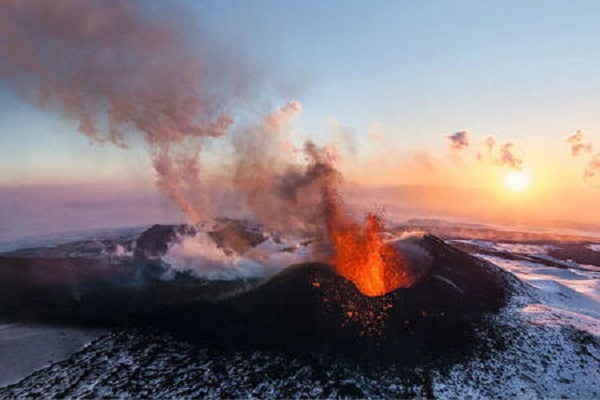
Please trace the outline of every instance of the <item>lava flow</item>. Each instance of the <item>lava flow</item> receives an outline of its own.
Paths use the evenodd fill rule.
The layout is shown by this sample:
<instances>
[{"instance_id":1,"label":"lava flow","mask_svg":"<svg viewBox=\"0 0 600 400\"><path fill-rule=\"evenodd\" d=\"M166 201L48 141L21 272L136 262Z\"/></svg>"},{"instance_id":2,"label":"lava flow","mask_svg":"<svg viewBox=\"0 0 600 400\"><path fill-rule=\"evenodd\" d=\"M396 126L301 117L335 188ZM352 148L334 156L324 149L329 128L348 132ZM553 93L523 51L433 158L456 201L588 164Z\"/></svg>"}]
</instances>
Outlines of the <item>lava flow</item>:
<instances>
[{"instance_id":1,"label":"lava flow","mask_svg":"<svg viewBox=\"0 0 600 400\"><path fill-rule=\"evenodd\" d=\"M351 222L330 224L329 233L334 249L334 256L333 263L338 274L353 282L363 294L370 297L383 295L398 288L411 286L414 282L408 271L407 265L400 252L391 245L385 242L382 236L383 226L381 219L376 215L368 213L364 226Z\"/></svg>"}]
</instances>

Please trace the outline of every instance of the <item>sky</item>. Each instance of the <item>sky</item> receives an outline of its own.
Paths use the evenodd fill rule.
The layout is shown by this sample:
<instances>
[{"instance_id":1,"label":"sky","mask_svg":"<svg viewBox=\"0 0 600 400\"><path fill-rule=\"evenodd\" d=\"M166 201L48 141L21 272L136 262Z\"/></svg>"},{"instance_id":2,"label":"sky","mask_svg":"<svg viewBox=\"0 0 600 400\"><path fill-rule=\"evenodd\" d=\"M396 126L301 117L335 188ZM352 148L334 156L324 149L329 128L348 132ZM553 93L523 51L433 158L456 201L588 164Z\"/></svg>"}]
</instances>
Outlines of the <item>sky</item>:
<instances>
[{"instance_id":1,"label":"sky","mask_svg":"<svg viewBox=\"0 0 600 400\"><path fill-rule=\"evenodd\" d=\"M477 144L489 135L515 143L524 159L524 167L532 181L529 197L554 202L562 217L586 219L576 213L569 215L573 206L564 193L580 193L592 205L599 189L582 178L586 160L571 157L565 138L583 128L590 139L600 149L600 4L596 1L369 1L186 1L168 3L186 20L198 25L199 42L213 41L218 49L236 50L270 82L261 97L272 109L294 99L302 104L302 114L293 124L293 135L299 140L309 137L323 143L334 142L342 148L340 166L349 183L372 187L414 185L486 189L502 193L506 167L476 162ZM77 132L77 124L48 109L42 110L27 103L0 81L0 191L35 185L40 186L94 184L116 187L147 187L155 179L144 147L136 145L127 151L108 144L98 145ZM450 150L446 136L465 130L469 132L473 146L458 156ZM144 7L160 9L165 2L139 2ZM511 194L498 194L506 202ZM211 148L219 154L218 145Z\"/></svg>"}]
</instances>

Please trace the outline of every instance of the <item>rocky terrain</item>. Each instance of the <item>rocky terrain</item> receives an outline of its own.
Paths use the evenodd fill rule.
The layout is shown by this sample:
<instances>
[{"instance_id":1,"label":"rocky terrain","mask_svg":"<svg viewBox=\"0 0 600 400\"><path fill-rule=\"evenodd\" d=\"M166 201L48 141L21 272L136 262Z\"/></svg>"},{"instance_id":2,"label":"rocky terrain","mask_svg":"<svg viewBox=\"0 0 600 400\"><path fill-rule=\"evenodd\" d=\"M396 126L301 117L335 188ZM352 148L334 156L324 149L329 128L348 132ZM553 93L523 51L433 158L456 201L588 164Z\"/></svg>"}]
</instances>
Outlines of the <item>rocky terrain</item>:
<instances>
[{"instance_id":1,"label":"rocky terrain","mask_svg":"<svg viewBox=\"0 0 600 400\"><path fill-rule=\"evenodd\" d=\"M415 246L430 258L419 282L409 289L399 289L379 298L362 296L352 283L341 278L326 264L306 262L239 279L208 279L198 270L173 270L173 244L184 234L196 234L179 227L156 226L137 236L65 244L44 248L13 251L0 256L0 274L7 290L1 291L2 319L109 328L107 332L63 361L53 363L0 390L0 397L164 396L219 397L454 397L458 394L480 397L564 397L587 398L600 396L600 337L598 248L591 241L539 242L496 241L451 237L445 241L429 235L404 236L402 246ZM298 253L299 261L309 241L290 243L270 237L255 227L225 221L209 234L212 241L232 255L254 254L256 248L270 249L269 258ZM25 300L15 313L15 299ZM235 257L236 266L250 265ZM70 267L64 267L67 252ZM233 259L218 259L229 264Z\"/></svg>"}]
</instances>

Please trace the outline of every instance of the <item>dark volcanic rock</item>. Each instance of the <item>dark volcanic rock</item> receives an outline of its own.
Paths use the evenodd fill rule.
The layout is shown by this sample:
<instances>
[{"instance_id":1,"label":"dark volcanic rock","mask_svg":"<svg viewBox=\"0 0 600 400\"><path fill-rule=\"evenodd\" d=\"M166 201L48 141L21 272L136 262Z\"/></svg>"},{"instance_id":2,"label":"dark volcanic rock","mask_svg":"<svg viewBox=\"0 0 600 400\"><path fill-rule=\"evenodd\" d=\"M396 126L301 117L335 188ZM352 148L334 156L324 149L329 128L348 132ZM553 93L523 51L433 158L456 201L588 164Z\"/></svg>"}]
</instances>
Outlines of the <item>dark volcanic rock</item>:
<instances>
[{"instance_id":1,"label":"dark volcanic rock","mask_svg":"<svg viewBox=\"0 0 600 400\"><path fill-rule=\"evenodd\" d=\"M422 361L442 352L461 352L471 346L470 337L471 327L483 314L499 309L510 296L512 276L492 264L475 258L446 244L435 236L426 236L416 241L433 258L426 275L410 288L396 290L380 297L368 297L359 292L353 283L336 274L330 265L319 263L309 263L292 266L250 291L204 308L198 308L192 305L173 310L165 320L171 329L187 337L229 346L234 345L282 346L297 351L323 350L374 357L403 357L407 360Z\"/></svg>"},{"instance_id":2,"label":"dark volcanic rock","mask_svg":"<svg viewBox=\"0 0 600 400\"><path fill-rule=\"evenodd\" d=\"M266 240L265 239L264 235L260 232L250 229L250 227L238 221L228 220L226 222L216 229L208 233L215 243L227 251L232 251L238 254L242 254Z\"/></svg>"},{"instance_id":3,"label":"dark volcanic rock","mask_svg":"<svg viewBox=\"0 0 600 400\"><path fill-rule=\"evenodd\" d=\"M99 261L75 258L33 259L9 257L0 260L0 277L4 277L0 299L0 316L5 316L63 323L81 323L106 326L127 325L160 328L190 339L230 348L253 346L280 346L299 352L321 350L355 354L374 354L418 360L443 352L458 351L469 347L471 325L483 315L504 305L517 281L512 275L487 262L473 257L430 235L402 242L417 247L427 261L419 272L420 280L410 288L399 289L379 297L369 297L362 294L353 283L340 276L326 263L309 263L292 266L262 283L243 281L225 282L198 280L183 275L169 281L143 280L138 286L136 269L151 267L178 233L194 234L190 227L154 225L138 239L136 250L139 255L125 265L104 264ZM240 225L226 223L214 235L218 244L233 251L237 246L250 246L265 240L259 232L252 232ZM43 277L42 284L31 277Z\"/></svg>"},{"instance_id":4,"label":"dark volcanic rock","mask_svg":"<svg viewBox=\"0 0 600 400\"><path fill-rule=\"evenodd\" d=\"M592 250L588 247L589 243L566 243L559 247L549 248L548 255L564 261L573 261L579 264L585 264L589 265L600 266L600 252Z\"/></svg>"},{"instance_id":5,"label":"dark volcanic rock","mask_svg":"<svg viewBox=\"0 0 600 400\"><path fill-rule=\"evenodd\" d=\"M162 225L156 224L142 233L136 243L135 255L137 259L141 259L145 260L155 258L164 255L167 251L169 246L178 236L182 235L193 236L199 232L195 227L187 225ZM251 248L263 242L265 238L263 234L257 230L240 221L234 220L222 220L219 225L212 230L208 232L209 237L220 247L227 252L234 252L238 254L242 254Z\"/></svg>"},{"instance_id":6,"label":"dark volcanic rock","mask_svg":"<svg viewBox=\"0 0 600 400\"><path fill-rule=\"evenodd\" d=\"M188 234L192 235L196 233L195 229L186 225L165 225L155 224L140 235L136 242L135 253L135 257L138 259L147 259L161 256L166 253L169 245L175 238L179 234Z\"/></svg>"},{"instance_id":7,"label":"dark volcanic rock","mask_svg":"<svg viewBox=\"0 0 600 400\"><path fill-rule=\"evenodd\" d=\"M361 294L354 284L338 275L327 264L311 263L292 266L252 291L226 301L249 318L271 326L279 324L281 328L305 333L314 332L320 335L339 330L340 322L348 318L341 314L354 310L359 314L361 305L374 312L380 305L386 309L386 322L389 327L408 324L424 319L469 319L489 311L493 311L504 305L511 291L511 275L490 263L475 258L446 244L438 238L428 235L417 241L431 255L432 263L424 277L410 288L399 289L379 297L368 297Z\"/></svg>"},{"instance_id":8,"label":"dark volcanic rock","mask_svg":"<svg viewBox=\"0 0 600 400\"><path fill-rule=\"evenodd\" d=\"M419 299L415 303L429 305L430 310L438 309L447 313L475 313L494 310L505 304L511 292L511 289L518 281L513 275L486 261L476 258L449 245L440 239L432 235L427 235L419 242L431 255L433 263L427 276L411 288L394 292L397 295L413 295L420 293Z\"/></svg>"}]
</instances>

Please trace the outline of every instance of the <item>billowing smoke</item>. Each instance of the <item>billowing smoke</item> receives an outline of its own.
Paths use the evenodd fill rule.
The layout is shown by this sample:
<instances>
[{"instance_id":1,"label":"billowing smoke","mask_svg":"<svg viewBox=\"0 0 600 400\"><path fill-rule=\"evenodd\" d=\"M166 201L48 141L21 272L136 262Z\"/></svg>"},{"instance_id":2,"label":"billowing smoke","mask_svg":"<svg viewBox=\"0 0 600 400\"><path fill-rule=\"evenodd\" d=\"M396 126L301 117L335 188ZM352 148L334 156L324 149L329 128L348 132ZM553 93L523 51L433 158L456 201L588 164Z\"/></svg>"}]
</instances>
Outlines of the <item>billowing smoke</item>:
<instances>
[{"instance_id":1,"label":"billowing smoke","mask_svg":"<svg viewBox=\"0 0 600 400\"><path fill-rule=\"evenodd\" d=\"M8 0L0 3L0 76L31 101L43 107L52 108L77 121L79 131L94 141L124 147L141 137L148 149L156 175L157 184L188 217L192 224L206 217L205 188L201 179L201 150L206 139L220 137L232 130L233 119L229 108L243 89L244 66L236 66L235 73L227 74L232 68L220 68L212 50L208 58L186 46L186 32L173 22L144 11L139 4L122 0L103 2L92 0L59 0L50 2ZM325 217L340 176L334 166L336 151L307 142L298 149L294 146L287 130L289 124L302 108L299 102L291 101L253 126L238 126L233 137L233 194L242 198L251 215L272 232L325 238L327 231ZM235 267L239 262L216 251L208 251L203 264L216 268L207 275L222 273L217 267L224 263ZM170 254L183 263L190 262L184 256L191 246L184 242ZM200 240L197 245L205 250L212 248Z\"/></svg>"},{"instance_id":2,"label":"billowing smoke","mask_svg":"<svg viewBox=\"0 0 600 400\"><path fill-rule=\"evenodd\" d=\"M141 138L149 150L158 185L188 217L189 222L196 223L206 218L205 188L201 179L201 151L207 139L220 137L231 131L232 160L223 163L232 167L233 196L240 197L250 213L267 230L280 235L310 236L316 240L313 252L326 256L332 250L331 235L341 230L350 240L362 241L362 229L353 223L338 194L341 175L334 166L339 153L332 147L320 147L309 141L296 148L289 135L288 126L301 109L300 102L292 101L257 123L233 126L232 106L238 106L238 96L245 91L244 66L222 68L214 57L222 52L211 50L206 58L186 44L186 32L178 24L144 11L136 1L59 0L48 2L33 0L0 0L0 78L4 78L29 100L43 107L53 108L79 123L78 130L93 141L124 147ZM200 234L175 241L166 256L175 269L186 269L212 279L228 279L261 275L261 264L253 261L260 258L228 254ZM461 149L469 146L468 132L459 132L449 137L454 148ZM378 235L383 227L373 215L376 227L368 238L384 247Z\"/></svg>"},{"instance_id":3,"label":"billowing smoke","mask_svg":"<svg viewBox=\"0 0 600 400\"><path fill-rule=\"evenodd\" d=\"M277 110L266 118L266 124L268 129L278 132L282 131L287 125L289 121L300 113L302 108L300 102L296 101L289 101L282 107Z\"/></svg>"},{"instance_id":4,"label":"billowing smoke","mask_svg":"<svg viewBox=\"0 0 600 400\"><path fill-rule=\"evenodd\" d=\"M33 0L5 0L0 3L0 78L4 78L27 99L41 106L55 109L78 122L78 130L95 142L109 142L121 147L128 146L128 134L140 135L147 146L155 169L158 186L195 222L202 215L203 193L199 178L200 170L199 152L206 138L223 136L232 124L232 117L224 110L235 94L242 92L238 77L242 68L237 68L237 76L220 76L217 68L186 45L186 33L176 24L146 12L129 1L59 0L49 2Z\"/></svg>"},{"instance_id":5,"label":"billowing smoke","mask_svg":"<svg viewBox=\"0 0 600 400\"><path fill-rule=\"evenodd\" d=\"M584 153L590 153L593 151L593 147L591 143L587 139L583 130L578 130L566 139L571 148L571 154L575 157L580 155Z\"/></svg>"},{"instance_id":6,"label":"billowing smoke","mask_svg":"<svg viewBox=\"0 0 600 400\"><path fill-rule=\"evenodd\" d=\"M460 131L446 137L449 140L451 149L454 150L462 150L468 148L470 144L469 131Z\"/></svg>"},{"instance_id":7,"label":"billowing smoke","mask_svg":"<svg viewBox=\"0 0 600 400\"><path fill-rule=\"evenodd\" d=\"M241 278L246 279L260 277L265 273L263 265L251 259L235 254L227 254L204 232L199 232L194 235L184 235L169 248L168 252L164 258L170 265L173 271L187 271L198 277L213 280L233 280Z\"/></svg>"},{"instance_id":8,"label":"billowing smoke","mask_svg":"<svg viewBox=\"0 0 600 400\"><path fill-rule=\"evenodd\" d=\"M287 128L288 122L301 110L300 103L290 101L287 105L268 116L262 126L245 129L238 133L233 141L235 151L234 186L241 193L250 212L270 230L280 233L303 235L320 236L325 230L323 218L326 205L327 190L336 186L340 179L340 175L334 167L335 153L326 147L320 148L310 141L297 150L292 143ZM299 156L304 159L294 161Z\"/></svg>"}]
</instances>

